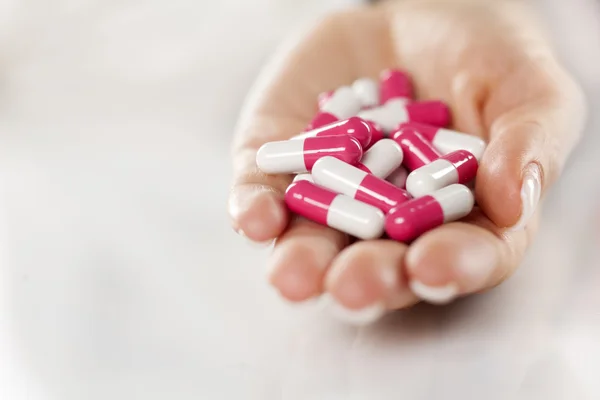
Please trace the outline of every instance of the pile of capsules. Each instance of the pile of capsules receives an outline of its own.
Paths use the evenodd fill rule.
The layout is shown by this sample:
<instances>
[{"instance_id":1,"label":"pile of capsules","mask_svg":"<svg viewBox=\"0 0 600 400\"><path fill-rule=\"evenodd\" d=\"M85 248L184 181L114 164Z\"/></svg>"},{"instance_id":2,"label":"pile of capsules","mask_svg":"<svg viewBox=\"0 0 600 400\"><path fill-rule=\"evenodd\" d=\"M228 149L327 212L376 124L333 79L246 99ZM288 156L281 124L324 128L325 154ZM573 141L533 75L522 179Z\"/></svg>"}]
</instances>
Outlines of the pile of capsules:
<instances>
[{"instance_id":1,"label":"pile of capsules","mask_svg":"<svg viewBox=\"0 0 600 400\"><path fill-rule=\"evenodd\" d=\"M468 185L476 176L478 164L486 145L484 141L474 136L446 129L450 122L450 111L444 103L439 101L413 101L413 89L411 79L403 71L390 69L382 72L379 81L367 78L357 80L353 84L319 96L319 111L304 133L297 135L289 140L266 143L258 151L256 161L259 169L268 174L298 174L286 191L285 200L288 208L298 215L364 240L379 238L385 234L391 239L407 242L442 224L463 218L470 213L474 205L474 195Z\"/></svg>"}]
</instances>

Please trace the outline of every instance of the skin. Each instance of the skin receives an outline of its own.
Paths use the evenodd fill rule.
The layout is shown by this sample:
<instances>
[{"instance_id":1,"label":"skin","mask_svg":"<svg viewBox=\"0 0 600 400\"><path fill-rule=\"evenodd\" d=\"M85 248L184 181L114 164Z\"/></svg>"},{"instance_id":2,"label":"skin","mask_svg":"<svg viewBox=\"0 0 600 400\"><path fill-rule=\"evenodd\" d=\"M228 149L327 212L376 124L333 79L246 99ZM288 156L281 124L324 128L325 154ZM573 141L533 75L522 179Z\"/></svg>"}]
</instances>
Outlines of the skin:
<instances>
[{"instance_id":1,"label":"skin","mask_svg":"<svg viewBox=\"0 0 600 400\"><path fill-rule=\"evenodd\" d=\"M276 241L270 261L271 282L286 299L299 302L328 292L346 309L356 310L381 302L389 310L403 308L419 301L408 287L409 280L417 280L429 286L442 286L454 281L463 296L493 287L508 277L519 265L537 227L539 207L523 229L510 230L520 219L522 211L521 192L524 170L532 163L540 168L542 193L556 180L571 150L577 142L584 118L584 101L580 89L558 61L529 8L516 2L441 1L408 1L359 8L333 15L320 22L298 40L285 47L265 69L249 98L240 121L233 149L234 179L229 205L233 228L255 242ZM440 99L448 103L453 113L453 128L485 138L489 144L481 162L476 182L476 197L479 208L463 221L446 224L425 234L409 245L388 240L376 240L352 243L346 235L288 214L282 197L293 176L268 176L257 170L254 159L257 149L266 142L286 139L302 131L315 113L318 94L349 83L360 77L377 77L380 71L390 67L399 67L412 75L418 99Z\"/></svg>"}]
</instances>

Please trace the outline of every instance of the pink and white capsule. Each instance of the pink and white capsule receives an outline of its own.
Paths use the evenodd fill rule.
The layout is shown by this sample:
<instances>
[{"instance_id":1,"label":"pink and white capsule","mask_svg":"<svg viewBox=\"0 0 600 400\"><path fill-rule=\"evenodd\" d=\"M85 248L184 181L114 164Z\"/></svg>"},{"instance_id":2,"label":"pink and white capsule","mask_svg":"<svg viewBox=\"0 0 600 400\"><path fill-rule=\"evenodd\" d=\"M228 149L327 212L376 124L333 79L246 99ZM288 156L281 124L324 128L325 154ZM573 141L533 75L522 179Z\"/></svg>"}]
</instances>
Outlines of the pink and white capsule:
<instances>
[{"instance_id":1,"label":"pink and white capsule","mask_svg":"<svg viewBox=\"0 0 600 400\"><path fill-rule=\"evenodd\" d=\"M381 237L383 233L385 217L383 213L378 209L344 195L338 194L315 185L307 181L299 181L290 185L286 191L285 201L289 209L295 213L320 224L325 225L364 240L375 239Z\"/></svg>"},{"instance_id":2,"label":"pink and white capsule","mask_svg":"<svg viewBox=\"0 0 600 400\"><path fill-rule=\"evenodd\" d=\"M361 104L361 108L365 109L374 107L380 104L379 102L380 92L378 83L374 80L370 78L362 78L357 80L353 83L352 88L355 94L359 100Z\"/></svg>"},{"instance_id":3,"label":"pink and white capsule","mask_svg":"<svg viewBox=\"0 0 600 400\"><path fill-rule=\"evenodd\" d=\"M351 87L345 86L336 90L327 100L323 102L320 110L309 125L307 130L315 129L332 123L341 120L349 118L357 114L361 108L361 102L355 94Z\"/></svg>"},{"instance_id":4,"label":"pink and white capsule","mask_svg":"<svg viewBox=\"0 0 600 400\"><path fill-rule=\"evenodd\" d=\"M443 224L463 218L470 213L474 205L474 198L472 193L465 185L453 184L426 196L414 199L395 208L386 216L385 229L389 237L396 240L406 242L414 239L426 232Z\"/></svg>"},{"instance_id":5,"label":"pink and white capsule","mask_svg":"<svg viewBox=\"0 0 600 400\"><path fill-rule=\"evenodd\" d=\"M357 117L351 117L349 119L332 123L328 125L302 133L291 138L292 140L303 139L310 137L333 136L345 135L354 137L360 142L361 146L366 147L370 144L372 137L372 131L375 129L372 123L363 120Z\"/></svg>"},{"instance_id":6,"label":"pink and white capsule","mask_svg":"<svg viewBox=\"0 0 600 400\"><path fill-rule=\"evenodd\" d=\"M271 142L265 144L257 151L256 161L258 168L263 172L269 174L277 174L281 173L285 174L310 171L317 160L322 157L331 156L339 159L350 164L356 164L361 158L363 153L361 145L355 138L348 136L324 136L320 137L313 137L300 140L294 140Z\"/></svg>"},{"instance_id":7,"label":"pink and white capsule","mask_svg":"<svg viewBox=\"0 0 600 400\"><path fill-rule=\"evenodd\" d=\"M398 128L400 124L411 121L424 123L437 126L445 126L449 124L450 120L450 115L448 107L444 103L437 101L432 101L416 102L405 105L399 102L391 101L381 106L359 112L357 115L361 118L378 124L385 133L389 133Z\"/></svg>"},{"instance_id":8,"label":"pink and white capsule","mask_svg":"<svg viewBox=\"0 0 600 400\"><path fill-rule=\"evenodd\" d=\"M383 71L380 76L380 101L382 105L390 101L398 101L404 104L410 102L413 97L413 86L410 77L402 71L395 69L389 69Z\"/></svg>"},{"instance_id":9,"label":"pink and white capsule","mask_svg":"<svg viewBox=\"0 0 600 400\"><path fill-rule=\"evenodd\" d=\"M486 147L485 141L475 136L447 129L435 127L430 125L412 122L400 124L400 128L405 127L409 127L414 129L427 139L432 142L434 146L443 154L447 154L457 150L465 149L474 155L477 160L481 159Z\"/></svg>"},{"instance_id":10,"label":"pink and white capsule","mask_svg":"<svg viewBox=\"0 0 600 400\"><path fill-rule=\"evenodd\" d=\"M403 153L402 149L398 143L391 139L382 139L373 145L369 150L365 152L360 162L356 166L360 169L377 177L385 179L401 165L403 160Z\"/></svg>"},{"instance_id":11,"label":"pink and white capsule","mask_svg":"<svg viewBox=\"0 0 600 400\"><path fill-rule=\"evenodd\" d=\"M404 154L403 164L410 172L428 164L441 157L441 153L436 150L426 139L414 130L409 128L403 128L393 134L393 139L400 144Z\"/></svg>"},{"instance_id":12,"label":"pink and white capsule","mask_svg":"<svg viewBox=\"0 0 600 400\"><path fill-rule=\"evenodd\" d=\"M315 183L334 192L343 194L362 202L373 206L387 213L393 208L411 199L410 195L405 191L382 179L332 157L324 157L316 162L312 171L312 175Z\"/></svg>"},{"instance_id":13,"label":"pink and white capsule","mask_svg":"<svg viewBox=\"0 0 600 400\"><path fill-rule=\"evenodd\" d=\"M402 166L401 166L395 170L390 176L388 176L386 180L391 183L400 188L404 189L406 186L406 182L408 175L408 171Z\"/></svg>"},{"instance_id":14,"label":"pink and white capsule","mask_svg":"<svg viewBox=\"0 0 600 400\"><path fill-rule=\"evenodd\" d=\"M478 163L473 154L465 150L459 150L448 154L424 166L413 171L408 177L406 183L406 190L414 197L421 197L434 192L447 186L458 183L465 184L471 181L475 178L478 168Z\"/></svg>"}]
</instances>

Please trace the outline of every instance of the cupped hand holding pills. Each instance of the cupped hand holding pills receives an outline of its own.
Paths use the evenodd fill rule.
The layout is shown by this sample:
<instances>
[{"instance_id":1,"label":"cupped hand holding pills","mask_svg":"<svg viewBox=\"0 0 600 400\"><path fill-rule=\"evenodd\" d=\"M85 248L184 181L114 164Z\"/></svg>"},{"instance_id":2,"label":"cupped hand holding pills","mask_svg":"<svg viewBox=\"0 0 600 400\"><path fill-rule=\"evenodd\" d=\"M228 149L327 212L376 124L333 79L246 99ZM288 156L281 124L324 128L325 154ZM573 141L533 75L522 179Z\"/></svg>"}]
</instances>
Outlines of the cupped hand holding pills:
<instances>
[{"instance_id":1,"label":"cupped hand holding pills","mask_svg":"<svg viewBox=\"0 0 600 400\"><path fill-rule=\"evenodd\" d=\"M254 242L276 242L269 262L271 282L287 300L298 302L324 295L333 310L349 321L363 323L372 321L388 311L409 306L421 300L439 304L498 285L518 267L537 227L540 198L558 176L581 131L584 117L584 100L579 88L557 59L526 5L497 1L407 0L351 10L326 18L296 43L283 49L263 73L249 98L239 124L233 155L235 177L229 204L234 229ZM444 125L451 115L451 126Z\"/></svg>"}]
</instances>

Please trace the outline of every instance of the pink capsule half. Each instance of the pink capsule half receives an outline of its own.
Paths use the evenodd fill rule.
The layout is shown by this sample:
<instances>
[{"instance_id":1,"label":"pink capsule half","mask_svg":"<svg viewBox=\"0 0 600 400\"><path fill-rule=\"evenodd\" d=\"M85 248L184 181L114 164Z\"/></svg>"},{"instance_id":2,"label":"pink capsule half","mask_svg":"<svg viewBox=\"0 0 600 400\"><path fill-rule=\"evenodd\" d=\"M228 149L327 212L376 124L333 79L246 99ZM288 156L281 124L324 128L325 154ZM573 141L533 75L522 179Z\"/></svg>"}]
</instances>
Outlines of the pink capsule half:
<instances>
[{"instance_id":1,"label":"pink capsule half","mask_svg":"<svg viewBox=\"0 0 600 400\"><path fill-rule=\"evenodd\" d=\"M271 142L265 144L257 151L256 161L258 168L263 172L269 174L277 174L282 173L286 174L304 172L310 171L317 160L322 157L331 156L353 165L359 161L363 154L361 145L355 138L348 136L321 136L298 140L294 140Z\"/></svg>"},{"instance_id":2,"label":"pink capsule half","mask_svg":"<svg viewBox=\"0 0 600 400\"><path fill-rule=\"evenodd\" d=\"M408 177L406 183L407 190L413 197L421 197L434 192L442 188L456 183L465 184L473 180L477 173L478 167L478 163L475 157L469 152L465 150L459 150L448 154L420 168L413 171Z\"/></svg>"},{"instance_id":3,"label":"pink capsule half","mask_svg":"<svg viewBox=\"0 0 600 400\"><path fill-rule=\"evenodd\" d=\"M332 136L346 135L356 138L360 143L363 148L365 148L370 144L372 136L373 125L357 117L352 117L346 120L336 122L292 137L293 140L300 139L304 139L309 137Z\"/></svg>"},{"instance_id":4,"label":"pink capsule half","mask_svg":"<svg viewBox=\"0 0 600 400\"><path fill-rule=\"evenodd\" d=\"M414 122L408 122L400 125L399 128L408 127L414 129L427 139L443 154L447 154L457 150L466 150L473 154L477 160L481 159L486 147L485 141L475 136L451 130Z\"/></svg>"},{"instance_id":5,"label":"pink capsule half","mask_svg":"<svg viewBox=\"0 0 600 400\"><path fill-rule=\"evenodd\" d=\"M335 122L341 120L349 118L357 114L361 108L361 102L350 87L345 86L338 89L331 95L327 101L323 102L322 106L320 110L308 126L307 130L315 129Z\"/></svg>"},{"instance_id":6,"label":"pink capsule half","mask_svg":"<svg viewBox=\"0 0 600 400\"><path fill-rule=\"evenodd\" d=\"M401 147L398 143L391 139L383 139L374 144L370 149L365 152L361 160L356 166L360 169L379 178L385 179L402 164L403 158L403 152Z\"/></svg>"},{"instance_id":7,"label":"pink capsule half","mask_svg":"<svg viewBox=\"0 0 600 400\"><path fill-rule=\"evenodd\" d=\"M440 127L444 127L449 125L451 121L450 111L447 105L440 101L423 101L421 102L415 102L406 106L407 111L409 116L408 120Z\"/></svg>"},{"instance_id":8,"label":"pink capsule half","mask_svg":"<svg viewBox=\"0 0 600 400\"><path fill-rule=\"evenodd\" d=\"M427 140L413 129L404 128L399 130L393 134L393 139L400 144L404 154L403 164L410 172L424 166L441 157L441 153L436 150Z\"/></svg>"},{"instance_id":9,"label":"pink capsule half","mask_svg":"<svg viewBox=\"0 0 600 400\"><path fill-rule=\"evenodd\" d=\"M343 194L362 202L374 206L386 213L393 208L401 204L410 200L411 196L405 191L382 179L332 157L324 157L316 162L312 171L312 175L315 183L334 192Z\"/></svg>"},{"instance_id":10,"label":"pink capsule half","mask_svg":"<svg viewBox=\"0 0 600 400\"><path fill-rule=\"evenodd\" d=\"M405 73L396 69L386 69L380 75L380 103L384 104L391 100L400 99L405 102L409 102L413 97L413 86L410 77Z\"/></svg>"},{"instance_id":11,"label":"pink capsule half","mask_svg":"<svg viewBox=\"0 0 600 400\"><path fill-rule=\"evenodd\" d=\"M364 240L375 239L381 237L383 233L385 217L379 209L344 195L338 194L318 186L308 181L303 180L291 184L286 191L285 201L289 209L293 212L317 223L325 225Z\"/></svg>"},{"instance_id":12,"label":"pink capsule half","mask_svg":"<svg viewBox=\"0 0 600 400\"><path fill-rule=\"evenodd\" d=\"M437 191L429 195L412 200L401 205L390 211L386 218L385 229L389 237L395 240L406 242L411 241L426 232L443 224L463 218L470 213L474 205L474 198L472 193L465 185L453 184Z\"/></svg>"}]
</instances>

